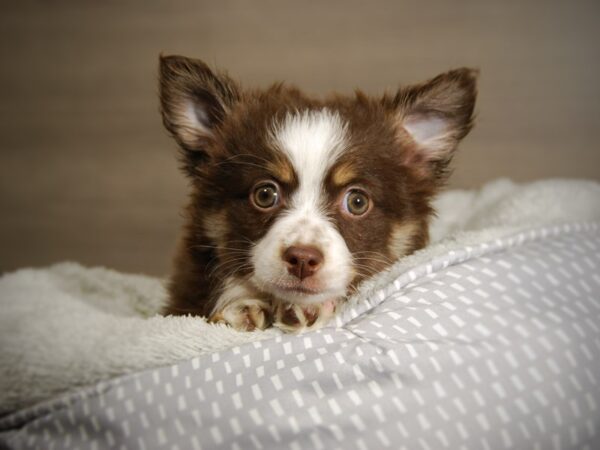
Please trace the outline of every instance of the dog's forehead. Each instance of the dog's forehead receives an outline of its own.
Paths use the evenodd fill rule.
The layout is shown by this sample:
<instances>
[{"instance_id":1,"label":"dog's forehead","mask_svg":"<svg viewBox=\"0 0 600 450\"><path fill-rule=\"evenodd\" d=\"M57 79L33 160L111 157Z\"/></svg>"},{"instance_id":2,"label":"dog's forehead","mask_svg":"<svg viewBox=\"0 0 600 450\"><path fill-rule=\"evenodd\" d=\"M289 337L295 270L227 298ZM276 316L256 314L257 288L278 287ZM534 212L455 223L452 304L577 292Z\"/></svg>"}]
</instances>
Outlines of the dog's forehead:
<instances>
[{"instance_id":1,"label":"dog's forehead","mask_svg":"<svg viewBox=\"0 0 600 450\"><path fill-rule=\"evenodd\" d=\"M319 110L310 110L290 112L282 119L273 123L271 134L274 146L288 157L299 177L306 182L316 181L333 165L348 145L348 135L347 124L338 112L323 108Z\"/></svg>"},{"instance_id":2,"label":"dog's forehead","mask_svg":"<svg viewBox=\"0 0 600 450\"><path fill-rule=\"evenodd\" d=\"M348 146L348 139L347 124L338 112L325 108L313 110L297 111L287 113L283 119L274 123L271 132L271 138L275 148L285 154L291 163L299 182L299 188L292 199L293 205L297 208L317 208L323 201L321 193L324 182L328 172Z\"/></svg>"}]
</instances>

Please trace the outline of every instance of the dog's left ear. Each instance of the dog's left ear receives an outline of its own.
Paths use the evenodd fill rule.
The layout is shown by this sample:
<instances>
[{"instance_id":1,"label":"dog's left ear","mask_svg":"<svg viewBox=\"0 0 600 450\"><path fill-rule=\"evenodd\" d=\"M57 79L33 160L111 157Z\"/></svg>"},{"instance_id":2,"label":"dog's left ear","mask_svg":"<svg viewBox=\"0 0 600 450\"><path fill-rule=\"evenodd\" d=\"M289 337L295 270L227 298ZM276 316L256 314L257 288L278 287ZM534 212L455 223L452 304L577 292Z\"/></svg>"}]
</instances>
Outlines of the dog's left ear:
<instances>
[{"instance_id":1,"label":"dog's left ear","mask_svg":"<svg viewBox=\"0 0 600 450\"><path fill-rule=\"evenodd\" d=\"M163 121L165 126L185 152L188 159L201 159L207 157L208 144L214 135L215 131L240 97L240 89L236 83L225 74L213 71L201 60L178 56L161 56L159 69L160 83L160 96Z\"/></svg>"},{"instance_id":2,"label":"dog's left ear","mask_svg":"<svg viewBox=\"0 0 600 450\"><path fill-rule=\"evenodd\" d=\"M444 73L422 84L400 89L393 100L394 117L400 137L408 135L414 144L405 154L404 164L432 168L434 174L441 176L450 161L459 142L472 128L474 107L477 94L476 84L478 71L466 68L462 68Z\"/></svg>"}]
</instances>

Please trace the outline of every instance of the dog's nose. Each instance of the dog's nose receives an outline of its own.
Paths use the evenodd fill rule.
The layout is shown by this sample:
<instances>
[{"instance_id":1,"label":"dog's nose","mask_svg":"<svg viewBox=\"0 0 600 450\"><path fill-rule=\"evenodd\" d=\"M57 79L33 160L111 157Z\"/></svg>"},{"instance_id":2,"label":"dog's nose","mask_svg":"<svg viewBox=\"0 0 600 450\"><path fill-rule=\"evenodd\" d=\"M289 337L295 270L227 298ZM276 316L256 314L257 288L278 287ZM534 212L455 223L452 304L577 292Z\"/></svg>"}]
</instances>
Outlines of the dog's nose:
<instances>
[{"instance_id":1,"label":"dog's nose","mask_svg":"<svg viewBox=\"0 0 600 450\"><path fill-rule=\"evenodd\" d=\"M313 247L303 246L291 246L283 253L283 259L287 266L288 272L292 275L302 280L313 275L321 268L323 261L323 254L317 249Z\"/></svg>"}]
</instances>

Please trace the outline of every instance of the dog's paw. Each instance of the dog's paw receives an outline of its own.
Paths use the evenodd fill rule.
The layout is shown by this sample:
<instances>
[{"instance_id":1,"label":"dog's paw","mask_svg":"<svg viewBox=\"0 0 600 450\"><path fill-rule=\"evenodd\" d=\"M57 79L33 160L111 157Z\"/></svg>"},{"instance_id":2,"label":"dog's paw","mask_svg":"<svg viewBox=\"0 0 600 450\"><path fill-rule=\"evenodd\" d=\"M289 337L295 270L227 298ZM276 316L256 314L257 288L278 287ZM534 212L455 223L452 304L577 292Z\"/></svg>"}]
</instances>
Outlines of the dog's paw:
<instances>
[{"instance_id":1,"label":"dog's paw","mask_svg":"<svg viewBox=\"0 0 600 450\"><path fill-rule=\"evenodd\" d=\"M257 299L241 299L233 301L227 305L221 310L212 315L209 321L215 323L225 323L240 331L253 331L257 329L263 330L267 328L271 325L271 308L269 303L265 301Z\"/></svg>"},{"instance_id":2,"label":"dog's paw","mask_svg":"<svg viewBox=\"0 0 600 450\"><path fill-rule=\"evenodd\" d=\"M321 303L306 305L301 305L290 303L278 302L274 308L274 326L288 333L297 333L307 329L316 329L325 325L333 317L336 307L336 300L329 300Z\"/></svg>"}]
</instances>

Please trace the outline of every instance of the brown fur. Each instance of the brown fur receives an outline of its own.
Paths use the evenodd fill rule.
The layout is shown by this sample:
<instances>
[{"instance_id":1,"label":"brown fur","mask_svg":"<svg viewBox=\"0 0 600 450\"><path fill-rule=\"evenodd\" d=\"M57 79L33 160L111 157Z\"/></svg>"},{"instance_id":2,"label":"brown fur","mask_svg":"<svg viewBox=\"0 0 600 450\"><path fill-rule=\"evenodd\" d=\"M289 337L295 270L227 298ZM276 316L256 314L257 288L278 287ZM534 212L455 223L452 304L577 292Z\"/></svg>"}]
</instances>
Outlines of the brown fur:
<instances>
[{"instance_id":1,"label":"brown fur","mask_svg":"<svg viewBox=\"0 0 600 450\"><path fill-rule=\"evenodd\" d=\"M296 174L284 155L272 147L267 131L288 113L325 108L338 112L349 125L350 146L329 173L326 184L326 193L330 202L329 213L355 259L356 275L349 289L353 288L363 279L389 266L397 256L390 240L394 232L404 225L411 235L406 248L407 254L426 246L428 239L428 222L433 212L430 202L447 177L449 164L457 143L470 131L476 92L474 71L461 69L443 74L426 83L401 89L394 95L372 98L359 92L349 97L335 95L322 100L307 97L295 88L277 84L263 90L244 90L226 75L213 73L203 62L180 57L161 58L160 71L161 104L164 124L181 146L183 167L192 182L192 192L186 211L186 221L169 287L170 301L166 314L209 314L228 276L243 278L251 273L248 255L251 244L263 236L286 205L268 214L257 212L249 202L249 192L258 180L276 179L286 198L297 186ZM443 117L452 124L447 153L432 158L422 151L402 128L402 121L410 114L433 114ZM340 198L350 185L361 187L369 193L374 206L363 218L347 218L339 209ZM181 126L181 103L184 98L191 98L205 107L201 116L209 133L195 131ZM206 217L218 217L228 223L217 237L205 229Z\"/></svg>"}]
</instances>

